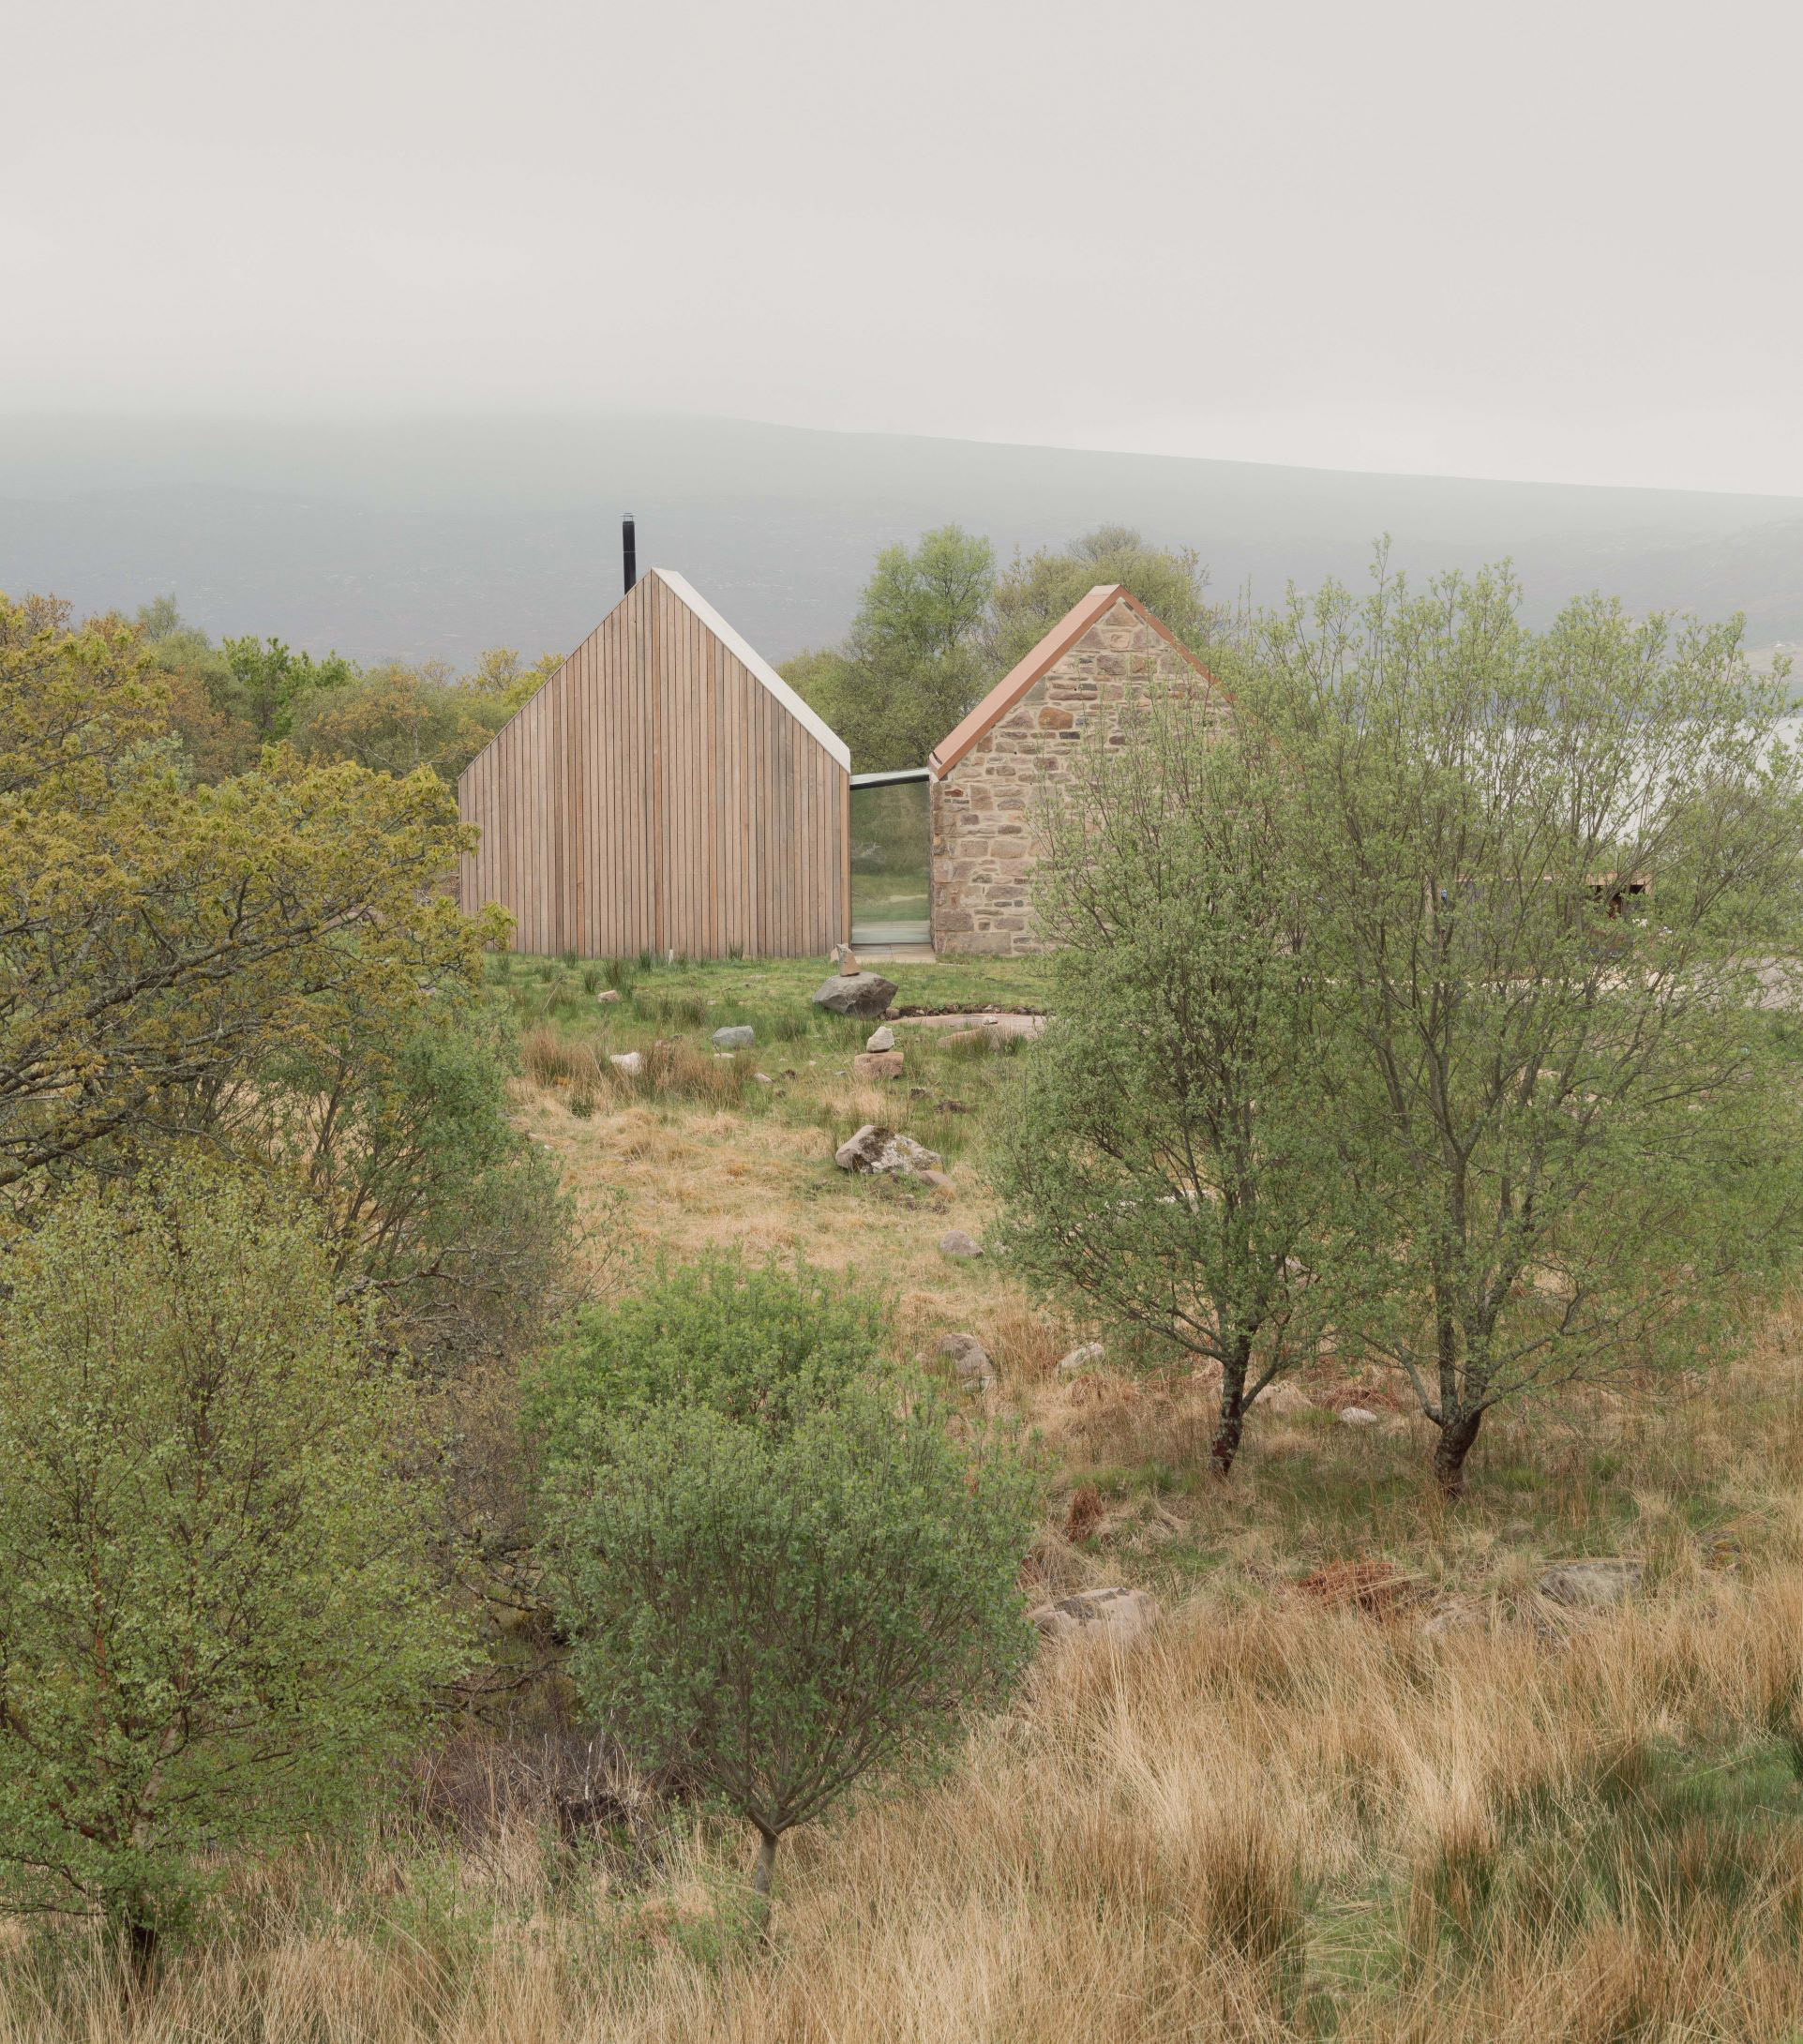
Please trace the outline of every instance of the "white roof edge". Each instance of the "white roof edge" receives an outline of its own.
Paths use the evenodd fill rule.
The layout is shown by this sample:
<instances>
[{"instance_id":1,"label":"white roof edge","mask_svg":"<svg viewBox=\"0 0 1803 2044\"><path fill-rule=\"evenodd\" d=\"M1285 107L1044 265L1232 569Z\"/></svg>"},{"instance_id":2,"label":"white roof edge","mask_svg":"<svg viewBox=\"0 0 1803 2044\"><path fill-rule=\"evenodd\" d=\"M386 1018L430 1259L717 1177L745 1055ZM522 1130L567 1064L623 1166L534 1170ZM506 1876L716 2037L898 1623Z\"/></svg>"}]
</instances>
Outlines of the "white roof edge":
<instances>
[{"instance_id":1,"label":"white roof edge","mask_svg":"<svg viewBox=\"0 0 1803 2044\"><path fill-rule=\"evenodd\" d=\"M737 658L794 718L803 725L849 774L851 759L847 744L759 654L676 571L655 566L646 571L657 577Z\"/></svg>"}]
</instances>

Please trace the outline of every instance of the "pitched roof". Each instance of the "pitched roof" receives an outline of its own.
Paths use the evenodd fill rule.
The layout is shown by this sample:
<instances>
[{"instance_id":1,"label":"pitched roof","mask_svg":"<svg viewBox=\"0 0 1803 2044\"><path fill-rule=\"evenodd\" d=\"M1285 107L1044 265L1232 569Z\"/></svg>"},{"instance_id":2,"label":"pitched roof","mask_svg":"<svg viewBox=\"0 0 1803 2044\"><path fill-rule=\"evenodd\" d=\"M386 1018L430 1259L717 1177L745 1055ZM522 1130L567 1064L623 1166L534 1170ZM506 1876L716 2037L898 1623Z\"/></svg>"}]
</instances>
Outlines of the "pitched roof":
<instances>
[{"instance_id":1,"label":"pitched roof","mask_svg":"<svg viewBox=\"0 0 1803 2044\"><path fill-rule=\"evenodd\" d=\"M654 579L666 587L788 712L849 774L851 756L846 744L753 647L677 571L655 567L647 569L632 589L623 594L614 610L631 601L637 590ZM533 700L568 668L574 653L533 694ZM517 718L527 706L524 702L513 714ZM471 767L464 767L459 785Z\"/></svg>"},{"instance_id":2,"label":"pitched roof","mask_svg":"<svg viewBox=\"0 0 1803 2044\"><path fill-rule=\"evenodd\" d=\"M703 599L680 573L665 568L650 568L646 575L656 577L819 744L845 770L849 771L850 757L848 745L758 652Z\"/></svg>"},{"instance_id":3,"label":"pitched roof","mask_svg":"<svg viewBox=\"0 0 1803 2044\"><path fill-rule=\"evenodd\" d=\"M927 765L934 780L941 779L1050 669L1116 603L1123 601L1212 685L1213 679L1195 654L1184 644L1121 583L1094 586L964 718L934 749Z\"/></svg>"}]
</instances>

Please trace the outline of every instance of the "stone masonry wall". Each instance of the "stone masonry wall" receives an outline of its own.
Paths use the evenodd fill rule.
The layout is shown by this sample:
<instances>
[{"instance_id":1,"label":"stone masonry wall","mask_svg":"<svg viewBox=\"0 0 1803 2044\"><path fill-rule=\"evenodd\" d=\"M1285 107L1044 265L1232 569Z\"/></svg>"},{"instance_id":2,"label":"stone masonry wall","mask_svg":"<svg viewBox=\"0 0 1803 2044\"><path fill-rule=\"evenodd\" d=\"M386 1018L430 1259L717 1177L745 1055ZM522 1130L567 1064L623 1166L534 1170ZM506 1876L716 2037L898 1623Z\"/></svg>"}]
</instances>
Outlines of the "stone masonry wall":
<instances>
[{"instance_id":1,"label":"stone masonry wall","mask_svg":"<svg viewBox=\"0 0 1803 2044\"><path fill-rule=\"evenodd\" d=\"M1203 686L1190 663L1128 604L1118 600L932 789L932 928L936 949L944 956L1012 954L1043 949L1036 939L1029 880L1039 848L1034 820L1038 801L1048 788L1070 777L1085 741L1119 744L1119 713L1129 698L1152 689Z\"/></svg>"}]
</instances>

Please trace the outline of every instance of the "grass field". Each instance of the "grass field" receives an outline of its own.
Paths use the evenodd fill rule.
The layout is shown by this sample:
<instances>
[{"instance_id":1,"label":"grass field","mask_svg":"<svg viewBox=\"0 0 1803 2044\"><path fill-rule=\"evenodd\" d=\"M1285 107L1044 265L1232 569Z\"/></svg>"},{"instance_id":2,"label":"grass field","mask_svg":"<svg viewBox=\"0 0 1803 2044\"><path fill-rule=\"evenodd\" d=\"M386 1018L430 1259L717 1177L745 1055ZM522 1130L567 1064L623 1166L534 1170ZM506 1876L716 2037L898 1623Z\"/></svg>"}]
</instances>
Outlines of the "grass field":
<instances>
[{"instance_id":1,"label":"grass field","mask_svg":"<svg viewBox=\"0 0 1803 2044\"><path fill-rule=\"evenodd\" d=\"M1060 1381L1056 1360L1094 1329L1030 1294L996 1258L948 1262L939 1236L993 1225L987 1145L1026 1048L959 1047L906 1030L903 1080L866 1087L850 1067L866 1029L809 1011L819 963L619 969L617 1003L571 965L512 959L498 973L526 1030L518 1118L556 1156L587 1223L596 1288L628 1285L658 1258L723 1244L809 1259L882 1292L892 1346L929 1367L939 1333L974 1331L997 1360L994 1408L1017 1420L1045 1481L1046 1517L1029 1568L1036 1593L1116 1582L1156 1591L1165 1616L1143 1644L1048 1648L1010 1712L979 1723L930 1792L868 1802L785 1848L774 1952L758 1951L742 1909L744 1838L680 1805L575 1846L559 1840L552 1810L581 1751L553 1688L489 1707L411 1783L404 1811L367 1837L228 1871L212 1941L177 1960L155 1999L132 2003L98 1948L18 1930L0 1980L0 2044L352 2043L615 2044L1012 2044L1329 2038L1361 2044L1621 2044L1660 2038L1783 2044L1803 2023L1803 1301L1761 1317L1745 1354L1678 1381L1620 1381L1485 1428L1465 1503L1450 1510L1428 1481L1426 1435L1385 1378L1327 1359L1253 1420L1230 1485L1205 1478L1208 1388L1155 1353L1112 1347L1100 1372ZM852 1179L833 1165L834 1145L867 1119L907 1128L947 1158L949 1191ZM1038 967L895 968L902 1003L1036 1005ZM1642 1588L1617 1609L1573 1615L1536 1591L1550 1562L1606 1555L1642 1563ZM759 1030L752 1050L716 1060L708 1033L741 1019ZM1360 1429L1337 1418L1354 1401L1381 1415ZM608 1060L632 1048L646 1061L634 1079Z\"/></svg>"}]
</instances>

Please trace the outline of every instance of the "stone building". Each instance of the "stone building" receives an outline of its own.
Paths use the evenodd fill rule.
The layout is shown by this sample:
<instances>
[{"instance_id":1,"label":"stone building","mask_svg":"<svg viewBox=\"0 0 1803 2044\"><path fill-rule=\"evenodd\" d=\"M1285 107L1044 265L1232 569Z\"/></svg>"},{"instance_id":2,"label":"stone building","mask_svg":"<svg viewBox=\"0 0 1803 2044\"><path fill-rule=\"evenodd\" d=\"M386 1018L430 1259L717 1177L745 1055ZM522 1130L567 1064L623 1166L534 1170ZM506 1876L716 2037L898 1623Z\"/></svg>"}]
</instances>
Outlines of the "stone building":
<instances>
[{"instance_id":1,"label":"stone building","mask_svg":"<svg viewBox=\"0 0 1803 2044\"><path fill-rule=\"evenodd\" d=\"M1116 736L1121 706L1134 697L1175 687L1216 689L1200 660L1119 583L1092 589L933 751L928 766L931 787L931 923L934 946L941 956L1016 954L1036 949L1029 879L1037 851L1035 799L1071 774L1083 744Z\"/></svg>"}]
</instances>

